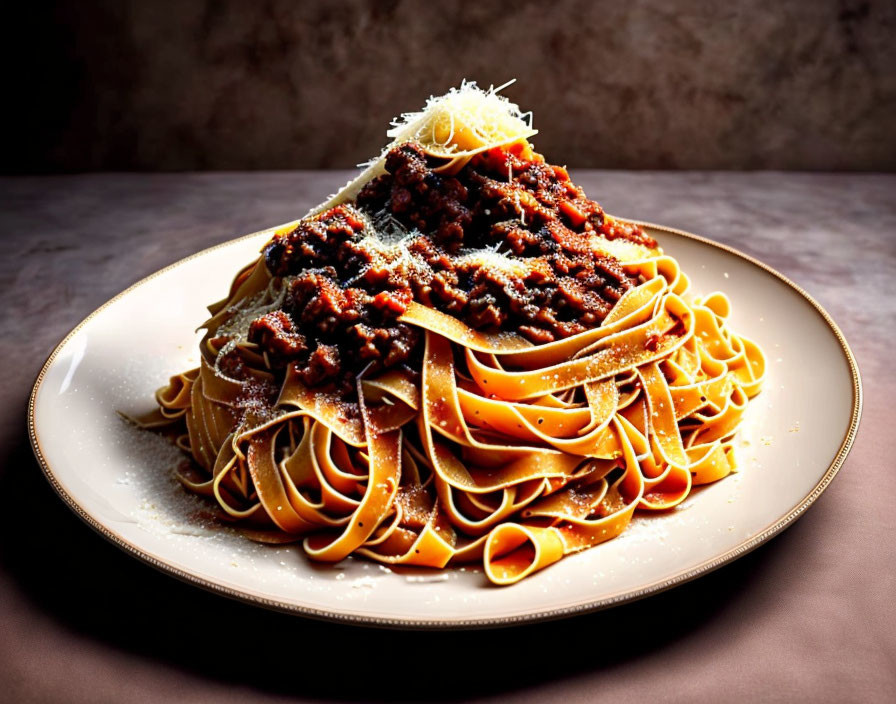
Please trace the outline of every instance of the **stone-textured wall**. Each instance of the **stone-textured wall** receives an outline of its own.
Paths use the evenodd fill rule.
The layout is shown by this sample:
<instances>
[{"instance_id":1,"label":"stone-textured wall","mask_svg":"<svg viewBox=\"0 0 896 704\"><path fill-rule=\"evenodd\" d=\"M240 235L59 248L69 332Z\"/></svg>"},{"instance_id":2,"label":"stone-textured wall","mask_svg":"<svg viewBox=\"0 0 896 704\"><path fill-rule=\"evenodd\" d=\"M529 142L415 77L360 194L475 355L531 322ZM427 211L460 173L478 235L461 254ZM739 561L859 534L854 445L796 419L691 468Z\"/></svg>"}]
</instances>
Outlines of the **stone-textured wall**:
<instances>
[{"instance_id":1,"label":"stone-textured wall","mask_svg":"<svg viewBox=\"0 0 896 704\"><path fill-rule=\"evenodd\" d=\"M634 168L895 170L896 153L896 4L890 0L741 0L517 1L463 0L333 0L320 2L211 0L66 0L30 7L9 30L15 53L11 89L21 97L11 117L14 138L3 159L4 171L223 169L348 167L369 157L383 144L385 126L396 113L419 108L429 94L442 92L466 77L485 85L519 79L504 93L535 114L536 145L554 161L576 166Z\"/></svg>"}]
</instances>

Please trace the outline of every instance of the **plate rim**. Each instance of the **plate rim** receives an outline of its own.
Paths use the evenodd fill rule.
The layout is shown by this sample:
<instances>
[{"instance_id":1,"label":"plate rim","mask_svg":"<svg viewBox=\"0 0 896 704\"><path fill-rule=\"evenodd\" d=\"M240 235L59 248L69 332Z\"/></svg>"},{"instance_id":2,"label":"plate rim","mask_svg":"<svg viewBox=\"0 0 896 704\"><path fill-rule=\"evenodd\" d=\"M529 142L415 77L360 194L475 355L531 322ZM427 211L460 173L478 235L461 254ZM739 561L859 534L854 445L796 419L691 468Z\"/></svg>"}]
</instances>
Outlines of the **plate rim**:
<instances>
[{"instance_id":1,"label":"plate rim","mask_svg":"<svg viewBox=\"0 0 896 704\"><path fill-rule=\"evenodd\" d=\"M856 438L863 408L863 390L858 363L844 335L831 316L807 291L783 274L763 262L728 245L680 229L639 220L616 218L622 221L665 233L683 237L726 252L752 264L786 284L806 300L832 331L848 364L852 378L853 399L849 425L831 464L809 493L785 514L757 534L720 555L634 590L625 590L590 601L570 606L507 616L466 619L404 619L367 615L350 611L336 612L280 601L244 591L191 573L157 558L110 529L89 513L63 488L43 454L35 418L36 399L47 372L62 350L90 321L138 287L193 260L235 243L271 234L298 221L293 221L247 234L203 249L162 268L132 284L94 310L72 329L53 349L40 369L29 396L27 422L31 447L44 476L65 505L99 534L130 555L168 575L221 596L284 613L330 622L372 627L411 630L466 630L504 627L555 620L593 612L636 601L686 583L715 570L743 556L780 533L795 522L820 496L840 470Z\"/></svg>"}]
</instances>

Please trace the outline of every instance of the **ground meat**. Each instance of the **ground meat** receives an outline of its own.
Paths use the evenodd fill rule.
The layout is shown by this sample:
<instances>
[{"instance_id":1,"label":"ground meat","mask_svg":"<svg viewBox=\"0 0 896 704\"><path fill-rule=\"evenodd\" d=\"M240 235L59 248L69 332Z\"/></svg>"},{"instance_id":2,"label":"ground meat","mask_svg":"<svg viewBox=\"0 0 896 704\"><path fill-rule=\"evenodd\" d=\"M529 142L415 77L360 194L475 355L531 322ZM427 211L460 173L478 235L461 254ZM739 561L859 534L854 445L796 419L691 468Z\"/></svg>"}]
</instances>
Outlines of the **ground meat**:
<instances>
[{"instance_id":1,"label":"ground meat","mask_svg":"<svg viewBox=\"0 0 896 704\"><path fill-rule=\"evenodd\" d=\"M326 217L302 220L292 231L274 237L265 249L265 260L271 275L278 276L297 274L308 269L330 266L340 266L347 255L344 245L357 237L364 230L364 222L351 207L338 206L326 212Z\"/></svg>"},{"instance_id":2,"label":"ground meat","mask_svg":"<svg viewBox=\"0 0 896 704\"><path fill-rule=\"evenodd\" d=\"M374 293L352 286L346 287L341 284L332 266L302 272L284 283L287 288L281 309L263 315L250 324L248 340L257 344L266 352L273 368L281 368L292 363L300 378L310 387L331 381L343 391L350 391L354 386L352 379L365 367L372 364L374 370L394 367L408 362L418 349L421 336L418 329L395 320L405 311L410 300L410 294L399 290L384 290Z\"/></svg>"},{"instance_id":3,"label":"ground meat","mask_svg":"<svg viewBox=\"0 0 896 704\"><path fill-rule=\"evenodd\" d=\"M434 169L440 165L413 142L391 149L385 160L386 173L364 186L354 203L337 206L274 238L265 248L265 261L272 276L282 277L286 291L282 308L259 318L250 325L249 339L265 351L274 369L292 365L308 385L335 383L346 389L361 369L380 370L414 362L421 355L421 331L397 320L413 300L450 314L478 330L512 330L539 344L574 335L599 324L624 292L635 283L616 260L593 251L595 235L657 246L639 227L616 222L571 182L565 168L550 165L522 143L479 153L453 175L440 174Z\"/></svg>"},{"instance_id":4,"label":"ground meat","mask_svg":"<svg viewBox=\"0 0 896 704\"><path fill-rule=\"evenodd\" d=\"M250 325L248 336L249 340L257 343L277 359L298 357L308 349L305 336L295 331L295 326L291 317L282 310L277 310L268 313L253 321Z\"/></svg>"}]
</instances>

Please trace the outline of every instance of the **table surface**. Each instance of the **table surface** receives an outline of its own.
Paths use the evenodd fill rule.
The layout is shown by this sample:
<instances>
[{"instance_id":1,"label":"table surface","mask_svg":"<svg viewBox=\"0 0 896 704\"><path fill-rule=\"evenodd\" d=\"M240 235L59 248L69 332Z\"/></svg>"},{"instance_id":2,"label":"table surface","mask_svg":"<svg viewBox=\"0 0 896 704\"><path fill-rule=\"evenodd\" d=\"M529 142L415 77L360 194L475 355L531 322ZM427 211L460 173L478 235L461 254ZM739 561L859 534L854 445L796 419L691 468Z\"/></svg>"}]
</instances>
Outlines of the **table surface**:
<instances>
[{"instance_id":1,"label":"table surface","mask_svg":"<svg viewBox=\"0 0 896 704\"><path fill-rule=\"evenodd\" d=\"M3 461L0 467L0 701L205 702L491 700L518 702L619 700L698 701L892 701L896 693L896 532L893 411L896 382L886 366L896 338L896 175L579 171L572 176L610 212L688 230L731 245L764 261L807 289L838 322L858 359L865 388L865 407L858 438L838 477L805 515L782 534L743 558L693 582L635 603L574 619L485 632L399 632L329 624L271 612L223 598L159 573L112 546L79 520L52 491L34 460L25 429L26 399L42 363L62 337L91 311L129 285L167 264L226 239L296 218L350 177L348 172L285 172L139 175L107 174L0 179L0 294L4 303L0 356L7 364L0 408Z\"/></svg>"}]
</instances>

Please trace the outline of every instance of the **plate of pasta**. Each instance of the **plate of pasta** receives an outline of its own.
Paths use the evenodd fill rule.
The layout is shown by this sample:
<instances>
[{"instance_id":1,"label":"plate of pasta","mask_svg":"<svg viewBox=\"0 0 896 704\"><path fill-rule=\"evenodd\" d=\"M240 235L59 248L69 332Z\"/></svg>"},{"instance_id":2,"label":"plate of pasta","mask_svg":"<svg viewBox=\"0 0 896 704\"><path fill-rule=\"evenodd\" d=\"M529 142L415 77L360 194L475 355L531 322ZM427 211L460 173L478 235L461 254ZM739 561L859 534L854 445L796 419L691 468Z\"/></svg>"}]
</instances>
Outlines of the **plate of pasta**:
<instances>
[{"instance_id":1,"label":"plate of pasta","mask_svg":"<svg viewBox=\"0 0 896 704\"><path fill-rule=\"evenodd\" d=\"M532 120L500 95L467 83L393 123L388 146L351 183L296 221L205 250L138 283L85 319L54 351L37 380L28 410L32 442L44 472L61 497L102 535L160 569L221 594L316 617L407 627L470 627L558 617L632 600L696 577L745 553L789 525L819 496L841 466L857 429L861 406L859 371L847 344L829 316L801 288L754 259L692 234L611 216L531 146Z\"/></svg>"}]
</instances>

